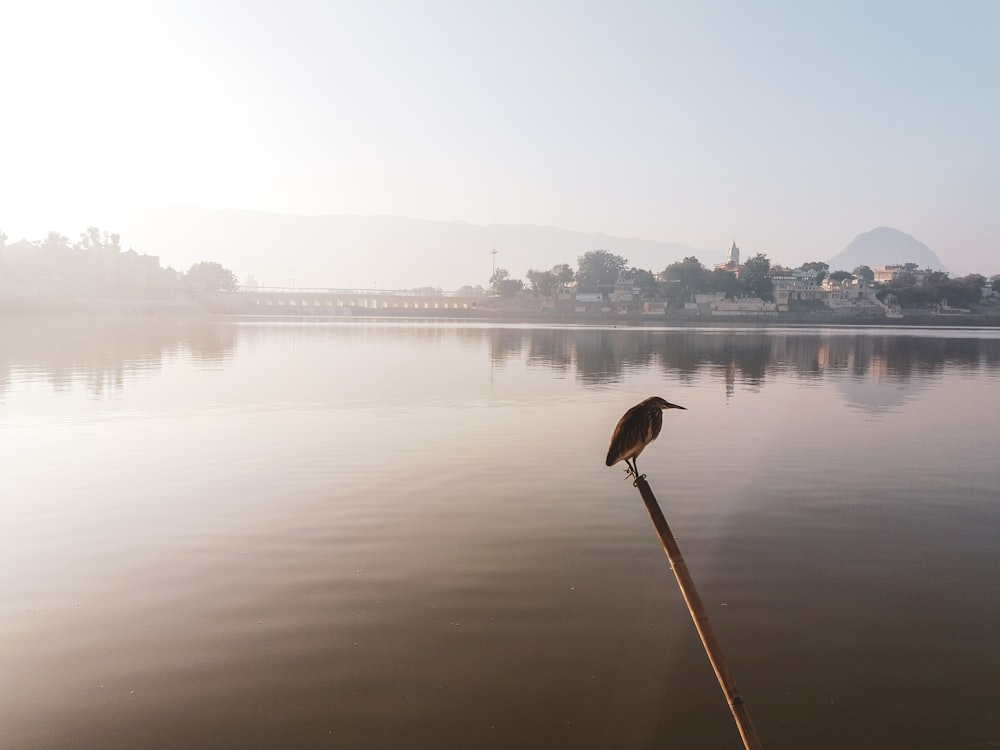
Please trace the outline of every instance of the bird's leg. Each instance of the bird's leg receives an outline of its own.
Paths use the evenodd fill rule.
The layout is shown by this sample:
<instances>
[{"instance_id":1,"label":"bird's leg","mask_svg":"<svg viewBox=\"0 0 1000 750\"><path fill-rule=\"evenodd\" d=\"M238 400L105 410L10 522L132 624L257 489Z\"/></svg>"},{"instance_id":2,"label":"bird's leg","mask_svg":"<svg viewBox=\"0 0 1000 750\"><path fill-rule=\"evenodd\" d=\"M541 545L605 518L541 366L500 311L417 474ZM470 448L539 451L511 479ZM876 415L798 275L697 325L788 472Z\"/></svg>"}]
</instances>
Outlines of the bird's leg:
<instances>
[{"instance_id":1,"label":"bird's leg","mask_svg":"<svg viewBox=\"0 0 1000 750\"><path fill-rule=\"evenodd\" d=\"M637 486L639 479L645 479L645 475L639 475L637 468L637 458L633 456L632 460L632 464L633 474L635 478L634 486Z\"/></svg>"},{"instance_id":2,"label":"bird's leg","mask_svg":"<svg viewBox=\"0 0 1000 750\"><path fill-rule=\"evenodd\" d=\"M635 459L633 458L631 463L627 457L625 461L627 467L625 470L627 479L633 479L637 481L638 475L634 463Z\"/></svg>"}]
</instances>

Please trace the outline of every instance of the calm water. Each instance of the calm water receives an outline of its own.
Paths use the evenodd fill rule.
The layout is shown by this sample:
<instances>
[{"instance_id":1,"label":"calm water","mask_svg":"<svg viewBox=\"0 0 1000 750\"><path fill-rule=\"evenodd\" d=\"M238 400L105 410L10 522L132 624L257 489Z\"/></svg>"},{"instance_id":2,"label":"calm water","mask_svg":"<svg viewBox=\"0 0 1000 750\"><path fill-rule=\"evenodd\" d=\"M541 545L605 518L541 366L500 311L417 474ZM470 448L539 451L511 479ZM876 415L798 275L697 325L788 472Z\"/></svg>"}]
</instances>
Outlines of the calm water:
<instances>
[{"instance_id":1,"label":"calm water","mask_svg":"<svg viewBox=\"0 0 1000 750\"><path fill-rule=\"evenodd\" d=\"M269 322L0 318L0 748L736 748L742 746L640 499L620 469L603 466L609 433L624 409L655 393L689 408L666 413L664 433L643 455L643 467L675 532L766 748L984 748L1000 746L1000 334L995 331L542 329L400 322Z\"/></svg>"}]
</instances>

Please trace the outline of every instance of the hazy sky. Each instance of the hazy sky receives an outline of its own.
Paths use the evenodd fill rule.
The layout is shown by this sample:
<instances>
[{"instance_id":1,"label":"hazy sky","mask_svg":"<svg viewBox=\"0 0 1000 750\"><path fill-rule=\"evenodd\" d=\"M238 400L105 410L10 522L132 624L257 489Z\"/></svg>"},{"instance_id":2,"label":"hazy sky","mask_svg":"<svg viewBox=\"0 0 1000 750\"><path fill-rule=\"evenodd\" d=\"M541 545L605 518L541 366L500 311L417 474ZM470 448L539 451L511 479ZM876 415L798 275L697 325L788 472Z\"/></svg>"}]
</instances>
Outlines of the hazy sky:
<instances>
[{"instance_id":1,"label":"hazy sky","mask_svg":"<svg viewBox=\"0 0 1000 750\"><path fill-rule=\"evenodd\" d=\"M90 223L115 232L130 207L162 202L307 214L392 214L424 219L539 224L725 249L735 239L745 254L763 251L780 263L830 257L859 233L881 225L897 227L929 245L955 273L1000 271L1000 1L933 2L670 1L654 2L298 2L186 2L44 2L6 3L0 14L0 226L12 239L41 237L52 228L74 237Z\"/></svg>"}]
</instances>

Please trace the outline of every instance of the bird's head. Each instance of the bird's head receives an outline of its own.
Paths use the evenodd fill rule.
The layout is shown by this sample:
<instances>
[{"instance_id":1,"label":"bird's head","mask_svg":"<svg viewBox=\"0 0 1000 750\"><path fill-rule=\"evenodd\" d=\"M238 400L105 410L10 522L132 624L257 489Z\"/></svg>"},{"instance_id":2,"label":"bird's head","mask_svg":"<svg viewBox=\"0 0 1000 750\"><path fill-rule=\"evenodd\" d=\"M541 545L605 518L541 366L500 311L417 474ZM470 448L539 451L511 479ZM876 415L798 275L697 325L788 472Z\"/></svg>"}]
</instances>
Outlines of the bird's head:
<instances>
[{"instance_id":1,"label":"bird's head","mask_svg":"<svg viewBox=\"0 0 1000 750\"><path fill-rule=\"evenodd\" d=\"M685 407L671 403L660 397L654 396L647 399L648 404L655 405L662 409L679 409L686 410L686 407Z\"/></svg>"}]
</instances>

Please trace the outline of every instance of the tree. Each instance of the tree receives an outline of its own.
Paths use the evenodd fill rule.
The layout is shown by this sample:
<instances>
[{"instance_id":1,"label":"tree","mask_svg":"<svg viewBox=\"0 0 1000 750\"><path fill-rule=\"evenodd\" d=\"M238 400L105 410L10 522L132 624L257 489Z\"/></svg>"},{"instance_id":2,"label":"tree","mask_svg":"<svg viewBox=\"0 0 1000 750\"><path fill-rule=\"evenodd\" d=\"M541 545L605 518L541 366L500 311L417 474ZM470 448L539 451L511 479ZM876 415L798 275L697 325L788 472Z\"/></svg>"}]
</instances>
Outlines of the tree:
<instances>
[{"instance_id":1,"label":"tree","mask_svg":"<svg viewBox=\"0 0 1000 750\"><path fill-rule=\"evenodd\" d=\"M589 251L578 258L578 268L576 276L578 290L585 292L597 292L602 285L612 285L621 277L628 261L623 257L606 250Z\"/></svg>"},{"instance_id":2,"label":"tree","mask_svg":"<svg viewBox=\"0 0 1000 750\"><path fill-rule=\"evenodd\" d=\"M823 280L828 276L829 266L826 262L819 261L818 261L804 263L800 268L803 270L815 272L814 279L815 283L818 285L822 284Z\"/></svg>"},{"instance_id":3,"label":"tree","mask_svg":"<svg viewBox=\"0 0 1000 750\"><path fill-rule=\"evenodd\" d=\"M70 250L69 238L54 230L49 231L45 239L38 244L40 249L50 252L61 252Z\"/></svg>"},{"instance_id":4,"label":"tree","mask_svg":"<svg viewBox=\"0 0 1000 750\"><path fill-rule=\"evenodd\" d=\"M573 281L574 273L569 264L564 263L553 266L552 272L560 284L567 284Z\"/></svg>"},{"instance_id":5,"label":"tree","mask_svg":"<svg viewBox=\"0 0 1000 750\"><path fill-rule=\"evenodd\" d=\"M509 277L509 272L507 269L500 267L501 268L496 268L490 278L490 288L494 294L499 294L499 290L502 283L505 280Z\"/></svg>"},{"instance_id":6,"label":"tree","mask_svg":"<svg viewBox=\"0 0 1000 750\"><path fill-rule=\"evenodd\" d=\"M819 261L812 262L802 263L801 270L810 270L821 271L825 272L829 270L829 264Z\"/></svg>"},{"instance_id":7,"label":"tree","mask_svg":"<svg viewBox=\"0 0 1000 750\"><path fill-rule=\"evenodd\" d=\"M727 299L732 299L738 296L740 292L740 281L732 271L725 269L717 268L711 272L709 290L716 293L722 292Z\"/></svg>"},{"instance_id":8,"label":"tree","mask_svg":"<svg viewBox=\"0 0 1000 750\"><path fill-rule=\"evenodd\" d=\"M850 272L846 271L835 271L829 274L829 278L833 281L840 282L851 278L855 275Z\"/></svg>"},{"instance_id":9,"label":"tree","mask_svg":"<svg viewBox=\"0 0 1000 750\"><path fill-rule=\"evenodd\" d=\"M765 301L773 301L773 284L770 278L770 261L764 253L758 253L746 262L740 276L740 283L742 290L747 296L756 297Z\"/></svg>"},{"instance_id":10,"label":"tree","mask_svg":"<svg viewBox=\"0 0 1000 750\"><path fill-rule=\"evenodd\" d=\"M972 274L956 279L948 279L947 274L943 274L944 278L935 286L931 292L932 299L937 302L947 301L948 305L954 307L970 307L982 301L982 291L986 284L986 278L979 274Z\"/></svg>"},{"instance_id":11,"label":"tree","mask_svg":"<svg viewBox=\"0 0 1000 750\"><path fill-rule=\"evenodd\" d=\"M491 288L495 294L505 298L509 298L513 297L523 289L523 282L519 279L509 279L509 270L502 268L497 268L490 279Z\"/></svg>"},{"instance_id":12,"label":"tree","mask_svg":"<svg viewBox=\"0 0 1000 750\"><path fill-rule=\"evenodd\" d=\"M500 284L499 291L502 298L512 298L522 291L524 285L522 279L506 279Z\"/></svg>"},{"instance_id":13,"label":"tree","mask_svg":"<svg viewBox=\"0 0 1000 750\"><path fill-rule=\"evenodd\" d=\"M904 264L905 270L896 274L892 281L888 283L880 298L889 293L893 294L898 301L900 306L906 308L914 308L923 307L947 299L949 303L958 306L962 304L962 293L955 294L952 288L954 283L949 280L947 272L934 272L927 274L920 281L916 269L916 264L912 264L914 268L909 268L910 264Z\"/></svg>"},{"instance_id":14,"label":"tree","mask_svg":"<svg viewBox=\"0 0 1000 750\"><path fill-rule=\"evenodd\" d=\"M981 289L985 288L987 285L987 280L982 274L974 273L963 277L957 280L958 282L971 287Z\"/></svg>"},{"instance_id":15,"label":"tree","mask_svg":"<svg viewBox=\"0 0 1000 750\"><path fill-rule=\"evenodd\" d=\"M868 282L874 282L874 271L867 265L860 265L853 270L853 275Z\"/></svg>"},{"instance_id":16,"label":"tree","mask_svg":"<svg viewBox=\"0 0 1000 750\"><path fill-rule=\"evenodd\" d=\"M79 242L74 247L85 250L99 250L103 249L115 252L121 252L120 241L120 235L114 233L109 235L106 231L104 233L96 227L90 226L81 234Z\"/></svg>"},{"instance_id":17,"label":"tree","mask_svg":"<svg viewBox=\"0 0 1000 750\"><path fill-rule=\"evenodd\" d=\"M926 304L930 301L925 290L917 288L915 273L905 271L896 274L883 291L891 292L896 298L901 307L916 307Z\"/></svg>"},{"instance_id":18,"label":"tree","mask_svg":"<svg viewBox=\"0 0 1000 750\"><path fill-rule=\"evenodd\" d=\"M982 301L984 291L988 285L987 279L982 274L970 274L957 280L956 283L965 290L969 304L976 304Z\"/></svg>"},{"instance_id":19,"label":"tree","mask_svg":"<svg viewBox=\"0 0 1000 750\"><path fill-rule=\"evenodd\" d=\"M557 289L559 283L555 275L552 271L540 271L533 269L529 269L526 275L531 284L534 292L544 297L551 297Z\"/></svg>"},{"instance_id":20,"label":"tree","mask_svg":"<svg viewBox=\"0 0 1000 750\"><path fill-rule=\"evenodd\" d=\"M711 274L695 256L688 256L681 261L671 264L662 272L661 276L667 283L667 298L670 305L676 307L690 300L695 293L709 291Z\"/></svg>"},{"instance_id":21,"label":"tree","mask_svg":"<svg viewBox=\"0 0 1000 750\"><path fill-rule=\"evenodd\" d=\"M638 286L643 297L651 297L656 296L659 290L659 283L656 277L651 271L642 269L636 267L632 267L627 271L627 276L634 280L635 286Z\"/></svg>"},{"instance_id":22,"label":"tree","mask_svg":"<svg viewBox=\"0 0 1000 750\"><path fill-rule=\"evenodd\" d=\"M184 277L184 281L195 291L202 292L209 292L222 290L227 291L232 291L236 289L238 283L236 275L230 270L215 262L201 262L193 264Z\"/></svg>"}]
</instances>

